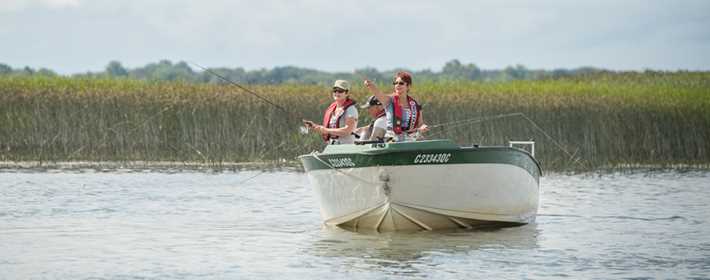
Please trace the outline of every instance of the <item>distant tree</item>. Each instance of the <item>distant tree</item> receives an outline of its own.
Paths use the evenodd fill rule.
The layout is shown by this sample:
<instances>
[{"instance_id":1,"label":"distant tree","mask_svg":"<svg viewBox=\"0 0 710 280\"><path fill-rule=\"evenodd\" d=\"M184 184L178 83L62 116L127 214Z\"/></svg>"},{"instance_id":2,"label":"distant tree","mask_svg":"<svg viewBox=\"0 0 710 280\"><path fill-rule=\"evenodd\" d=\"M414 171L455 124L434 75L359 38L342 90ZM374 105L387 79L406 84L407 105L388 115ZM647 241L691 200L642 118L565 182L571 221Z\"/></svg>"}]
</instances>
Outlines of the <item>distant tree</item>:
<instances>
[{"instance_id":1,"label":"distant tree","mask_svg":"<svg viewBox=\"0 0 710 280\"><path fill-rule=\"evenodd\" d=\"M129 72L129 76L138 79L161 81L174 81L178 80L182 81L197 82L201 80L200 75L197 75L189 66L186 62L182 61L174 65L170 60L162 60L157 63L151 63L143 67L136 68Z\"/></svg>"},{"instance_id":2,"label":"distant tree","mask_svg":"<svg viewBox=\"0 0 710 280\"><path fill-rule=\"evenodd\" d=\"M446 78L453 79L459 79L476 80L480 79L481 75L481 71L476 65L472 64L463 65L459 60L455 59L446 63L442 70L441 74Z\"/></svg>"},{"instance_id":3,"label":"distant tree","mask_svg":"<svg viewBox=\"0 0 710 280\"><path fill-rule=\"evenodd\" d=\"M361 80L366 78L373 81L377 82L378 81L389 81L389 78L384 76L384 74L379 72L376 68L371 67L367 67L365 68L357 69L353 72L354 76L353 79L356 79Z\"/></svg>"},{"instance_id":4,"label":"distant tree","mask_svg":"<svg viewBox=\"0 0 710 280\"><path fill-rule=\"evenodd\" d=\"M543 70L531 70L522 65L509 66L501 70L483 70L472 63L465 64L456 59L446 62L440 73L429 69L415 71L399 68L384 71L380 71L372 67L361 68L351 72L327 72L293 66L284 66L267 69L246 70L242 68L215 68L209 69L227 79L224 80L206 71L195 72L185 61L174 63L169 60L161 60L156 63L150 63L142 67L127 69L117 61L110 61L103 72L90 72L70 75L74 77L88 78L113 77L125 77L142 80L167 81L173 81L177 80L198 83L226 84L230 81L242 84L278 84L289 83L314 84L327 86L337 79L345 79L350 81L355 85L365 78L382 83L389 83L394 74L399 71L407 71L413 74L416 83L420 81L461 80L494 81L502 81L528 79L541 79L592 76L604 75L607 70L590 67L583 67L571 70L565 69ZM14 69L8 65L0 63L0 75L34 75L57 76L55 72L49 69L43 68L36 70L29 67ZM664 71L655 71L649 69L642 73L647 76L652 75L663 75Z\"/></svg>"},{"instance_id":5,"label":"distant tree","mask_svg":"<svg viewBox=\"0 0 710 280\"><path fill-rule=\"evenodd\" d=\"M256 70L247 72L247 81L249 81L249 83L262 84L269 84L274 83L270 80L272 80L271 75L271 70L264 68Z\"/></svg>"},{"instance_id":6,"label":"distant tree","mask_svg":"<svg viewBox=\"0 0 710 280\"><path fill-rule=\"evenodd\" d=\"M52 77L53 76L57 76L56 72L53 71L49 69L45 68L40 68L35 74L35 75L46 76Z\"/></svg>"},{"instance_id":7,"label":"distant tree","mask_svg":"<svg viewBox=\"0 0 710 280\"><path fill-rule=\"evenodd\" d=\"M506 67L503 71L503 76L504 74L505 79L512 80L518 80L525 79L528 75L529 72L525 66L519 64L514 67L510 66Z\"/></svg>"},{"instance_id":8,"label":"distant tree","mask_svg":"<svg viewBox=\"0 0 710 280\"><path fill-rule=\"evenodd\" d=\"M241 67L237 67L239 68L232 69L224 68L227 72L228 70L226 77L229 81L238 82L246 82L247 80L247 71ZM221 81L220 79L220 83L228 83L225 81Z\"/></svg>"},{"instance_id":9,"label":"distant tree","mask_svg":"<svg viewBox=\"0 0 710 280\"><path fill-rule=\"evenodd\" d=\"M176 80L191 81L197 80L196 79L195 73L187 63L183 61L180 61L172 67L172 71Z\"/></svg>"},{"instance_id":10,"label":"distant tree","mask_svg":"<svg viewBox=\"0 0 710 280\"><path fill-rule=\"evenodd\" d=\"M582 67L575 69L575 75L586 75L599 73L604 71L604 70L588 66L584 67Z\"/></svg>"},{"instance_id":11,"label":"distant tree","mask_svg":"<svg viewBox=\"0 0 710 280\"><path fill-rule=\"evenodd\" d=\"M13 71L13 69L8 65L0 63L0 75L7 75L12 73Z\"/></svg>"},{"instance_id":12,"label":"distant tree","mask_svg":"<svg viewBox=\"0 0 710 280\"><path fill-rule=\"evenodd\" d=\"M302 76L305 71L299 68L291 66L287 66L283 67L276 67L269 71L266 78L269 83L277 83L292 82L297 80Z\"/></svg>"},{"instance_id":13,"label":"distant tree","mask_svg":"<svg viewBox=\"0 0 710 280\"><path fill-rule=\"evenodd\" d=\"M120 62L116 61L111 61L106 67L105 71L108 76L115 77L124 77L128 76L128 71L124 68Z\"/></svg>"},{"instance_id":14,"label":"distant tree","mask_svg":"<svg viewBox=\"0 0 710 280\"><path fill-rule=\"evenodd\" d=\"M211 68L207 69L211 72L205 71L198 75L198 80L204 82L211 84L226 84L229 83L216 75L218 75L230 81L238 83L242 81L243 75L243 68L238 68L233 70L228 68L221 67L219 68Z\"/></svg>"},{"instance_id":15,"label":"distant tree","mask_svg":"<svg viewBox=\"0 0 710 280\"><path fill-rule=\"evenodd\" d=\"M435 81L439 78L438 74L429 69L425 69L423 70L414 72L413 74L417 81Z\"/></svg>"},{"instance_id":16,"label":"distant tree","mask_svg":"<svg viewBox=\"0 0 710 280\"><path fill-rule=\"evenodd\" d=\"M554 69L551 74L552 78L556 79L559 78L566 77L571 75L569 70L565 69Z\"/></svg>"},{"instance_id":17,"label":"distant tree","mask_svg":"<svg viewBox=\"0 0 710 280\"><path fill-rule=\"evenodd\" d=\"M150 69L149 76L148 76L150 80L156 80L171 81L176 80L177 75L172 71L172 62L169 60L162 60L155 64L149 64L146 68Z\"/></svg>"},{"instance_id":18,"label":"distant tree","mask_svg":"<svg viewBox=\"0 0 710 280\"><path fill-rule=\"evenodd\" d=\"M441 73L452 77L456 77L461 75L463 71L463 66L459 60L455 59L448 62L446 62L443 68Z\"/></svg>"},{"instance_id":19,"label":"distant tree","mask_svg":"<svg viewBox=\"0 0 710 280\"><path fill-rule=\"evenodd\" d=\"M33 75L35 72L35 70L28 66L25 66L20 72L19 70L19 74L24 75Z\"/></svg>"}]
</instances>

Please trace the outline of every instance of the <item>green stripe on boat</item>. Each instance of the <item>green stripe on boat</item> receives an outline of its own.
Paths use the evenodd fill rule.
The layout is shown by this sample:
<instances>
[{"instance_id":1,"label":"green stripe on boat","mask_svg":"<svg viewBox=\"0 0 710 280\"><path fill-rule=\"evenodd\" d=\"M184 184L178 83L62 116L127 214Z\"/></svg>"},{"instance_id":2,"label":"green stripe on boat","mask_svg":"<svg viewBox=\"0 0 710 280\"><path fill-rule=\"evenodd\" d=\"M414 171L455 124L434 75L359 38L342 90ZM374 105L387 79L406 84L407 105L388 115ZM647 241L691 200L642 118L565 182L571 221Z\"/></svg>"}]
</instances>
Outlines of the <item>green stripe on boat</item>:
<instances>
[{"instance_id":1,"label":"green stripe on boat","mask_svg":"<svg viewBox=\"0 0 710 280\"><path fill-rule=\"evenodd\" d=\"M524 169L537 180L541 175L539 163L526 152L517 148L503 147L460 147L449 140L430 140L424 141L393 143L384 143L361 145L328 145L322 153L316 153L300 156L306 171L335 168L358 168L380 166L423 165L458 164L507 164L517 166Z\"/></svg>"}]
</instances>

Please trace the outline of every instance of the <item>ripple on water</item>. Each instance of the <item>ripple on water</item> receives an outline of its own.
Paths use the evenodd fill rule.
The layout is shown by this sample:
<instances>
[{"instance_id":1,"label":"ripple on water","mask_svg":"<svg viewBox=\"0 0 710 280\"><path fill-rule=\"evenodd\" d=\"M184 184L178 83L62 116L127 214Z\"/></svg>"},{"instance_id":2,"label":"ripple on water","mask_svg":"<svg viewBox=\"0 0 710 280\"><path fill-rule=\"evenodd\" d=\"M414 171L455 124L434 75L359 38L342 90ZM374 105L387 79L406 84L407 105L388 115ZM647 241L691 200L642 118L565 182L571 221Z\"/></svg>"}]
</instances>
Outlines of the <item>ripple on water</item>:
<instances>
[{"instance_id":1,"label":"ripple on water","mask_svg":"<svg viewBox=\"0 0 710 280\"><path fill-rule=\"evenodd\" d=\"M710 270L709 241L710 172L639 172L571 175L549 174L541 180L541 207L537 222L525 226L493 230L401 233L351 232L342 229L321 227L317 202L303 173L280 171L195 172L175 169L156 172L139 169L91 170L0 171L0 252L0 278L36 278L46 274L56 278L160 278L183 279L206 278L402 278L448 279L453 278L676 278L705 277Z\"/></svg>"}]
</instances>

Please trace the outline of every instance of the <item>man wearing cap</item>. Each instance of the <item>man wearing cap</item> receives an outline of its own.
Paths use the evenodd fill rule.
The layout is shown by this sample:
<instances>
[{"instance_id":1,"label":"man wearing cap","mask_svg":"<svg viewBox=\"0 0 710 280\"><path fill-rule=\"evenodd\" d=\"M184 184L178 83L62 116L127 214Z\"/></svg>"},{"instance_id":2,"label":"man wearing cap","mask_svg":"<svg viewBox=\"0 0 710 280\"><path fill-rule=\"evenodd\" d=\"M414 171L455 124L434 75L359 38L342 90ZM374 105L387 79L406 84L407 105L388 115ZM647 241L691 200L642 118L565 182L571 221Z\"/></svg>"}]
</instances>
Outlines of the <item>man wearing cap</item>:
<instances>
[{"instance_id":1,"label":"man wearing cap","mask_svg":"<svg viewBox=\"0 0 710 280\"><path fill-rule=\"evenodd\" d=\"M315 124L314 122L308 120L304 120L304 124L310 131L314 131L321 134L324 141L328 144L353 144L355 139L353 133L357 127L358 113L354 102L349 96L350 84L344 80L336 80L333 86L332 95L334 101L325 111L322 125Z\"/></svg>"},{"instance_id":2,"label":"man wearing cap","mask_svg":"<svg viewBox=\"0 0 710 280\"><path fill-rule=\"evenodd\" d=\"M369 126L358 128L360 132L360 140L383 140L386 132L387 126L387 122L385 112L383 107L380 101L373 95L368 98L367 102L360 107L367 109L368 113L373 119Z\"/></svg>"}]
</instances>

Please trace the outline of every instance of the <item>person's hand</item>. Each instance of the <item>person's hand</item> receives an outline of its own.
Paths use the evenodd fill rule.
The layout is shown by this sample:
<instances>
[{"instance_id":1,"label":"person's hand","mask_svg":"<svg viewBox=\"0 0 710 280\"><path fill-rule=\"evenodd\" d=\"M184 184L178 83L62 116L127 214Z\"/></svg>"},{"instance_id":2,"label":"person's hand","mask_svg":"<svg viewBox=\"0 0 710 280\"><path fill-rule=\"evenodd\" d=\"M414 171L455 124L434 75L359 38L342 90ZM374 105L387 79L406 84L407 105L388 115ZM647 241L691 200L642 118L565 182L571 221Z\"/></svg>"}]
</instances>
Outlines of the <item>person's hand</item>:
<instances>
[{"instance_id":1,"label":"person's hand","mask_svg":"<svg viewBox=\"0 0 710 280\"><path fill-rule=\"evenodd\" d=\"M429 129L428 125L424 124L418 128L417 131L421 133L425 133L425 132L429 131Z\"/></svg>"},{"instance_id":2,"label":"person's hand","mask_svg":"<svg viewBox=\"0 0 710 280\"><path fill-rule=\"evenodd\" d=\"M309 120L302 120L304 127L305 127L310 131L318 131L317 128L318 125L317 125L313 122Z\"/></svg>"},{"instance_id":3,"label":"person's hand","mask_svg":"<svg viewBox=\"0 0 710 280\"><path fill-rule=\"evenodd\" d=\"M368 129L368 127L358 127L360 128L356 128L353 132L354 133L360 135Z\"/></svg>"},{"instance_id":4,"label":"person's hand","mask_svg":"<svg viewBox=\"0 0 710 280\"><path fill-rule=\"evenodd\" d=\"M376 92L375 91L377 88L375 84L371 81L367 79L365 79L364 82L365 87L372 92Z\"/></svg>"}]
</instances>

